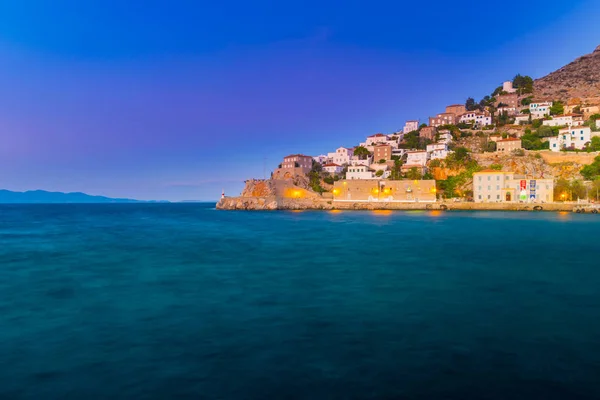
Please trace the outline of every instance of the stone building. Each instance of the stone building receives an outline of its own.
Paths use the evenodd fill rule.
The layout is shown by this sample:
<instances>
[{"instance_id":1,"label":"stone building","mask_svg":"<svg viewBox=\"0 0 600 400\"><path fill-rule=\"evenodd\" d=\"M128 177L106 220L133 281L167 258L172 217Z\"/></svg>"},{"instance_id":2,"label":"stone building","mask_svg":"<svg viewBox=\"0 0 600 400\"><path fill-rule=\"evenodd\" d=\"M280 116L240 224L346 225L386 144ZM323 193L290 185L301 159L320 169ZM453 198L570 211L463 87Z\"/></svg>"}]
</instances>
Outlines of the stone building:
<instances>
[{"instance_id":1,"label":"stone building","mask_svg":"<svg viewBox=\"0 0 600 400\"><path fill-rule=\"evenodd\" d=\"M508 139L504 139L496 140L496 152L505 153L510 153L515 150L521 149L522 148L522 144L521 139L513 138L506 138Z\"/></svg>"},{"instance_id":2,"label":"stone building","mask_svg":"<svg viewBox=\"0 0 600 400\"><path fill-rule=\"evenodd\" d=\"M381 159L386 161L391 160L392 152L392 147L389 145L384 144L380 144L375 146L374 147L373 155L374 162L378 163Z\"/></svg>"},{"instance_id":3,"label":"stone building","mask_svg":"<svg viewBox=\"0 0 600 400\"><path fill-rule=\"evenodd\" d=\"M485 170L473 174L473 197L475 202L501 202L549 203L553 201L554 181L552 178L534 178L523 175L518 175L513 172L509 172L492 170Z\"/></svg>"},{"instance_id":4,"label":"stone building","mask_svg":"<svg viewBox=\"0 0 600 400\"><path fill-rule=\"evenodd\" d=\"M334 201L366 201L375 202L379 201L414 202L436 202L436 180L390 180L368 179L370 180L344 180L336 181L332 192L334 197Z\"/></svg>"}]
</instances>

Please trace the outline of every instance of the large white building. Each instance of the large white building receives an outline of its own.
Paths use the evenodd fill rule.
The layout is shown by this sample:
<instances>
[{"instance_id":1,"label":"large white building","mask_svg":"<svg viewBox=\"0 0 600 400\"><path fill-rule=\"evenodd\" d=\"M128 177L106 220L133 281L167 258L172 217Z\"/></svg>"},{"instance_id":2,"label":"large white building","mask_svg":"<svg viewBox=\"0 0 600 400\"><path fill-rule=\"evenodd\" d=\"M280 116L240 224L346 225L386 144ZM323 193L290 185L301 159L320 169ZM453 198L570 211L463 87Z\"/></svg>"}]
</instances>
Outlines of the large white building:
<instances>
[{"instance_id":1,"label":"large white building","mask_svg":"<svg viewBox=\"0 0 600 400\"><path fill-rule=\"evenodd\" d=\"M352 157L354 153L354 150L350 148L340 147L334 152L328 154L328 162L340 165L349 164Z\"/></svg>"},{"instance_id":2,"label":"large white building","mask_svg":"<svg viewBox=\"0 0 600 400\"><path fill-rule=\"evenodd\" d=\"M558 152L564 149L583 149L587 143L591 141L591 137L592 135L590 127L584 126L571 127L561 129L558 136L549 138L550 151Z\"/></svg>"},{"instance_id":3,"label":"large white building","mask_svg":"<svg viewBox=\"0 0 600 400\"><path fill-rule=\"evenodd\" d=\"M541 123L546 126L556 127L559 126L581 126L584 122L583 115L577 114L567 114L563 115L554 116L551 120L545 120Z\"/></svg>"},{"instance_id":4,"label":"large white building","mask_svg":"<svg viewBox=\"0 0 600 400\"><path fill-rule=\"evenodd\" d=\"M333 163L328 163L324 165L323 166L323 170L331 174L335 175L339 174L343 171L343 167L340 165Z\"/></svg>"},{"instance_id":5,"label":"large white building","mask_svg":"<svg viewBox=\"0 0 600 400\"><path fill-rule=\"evenodd\" d=\"M550 115L550 109L554 103L551 101L543 101L541 102L532 102L529 106L529 108L532 118L539 119L544 117Z\"/></svg>"},{"instance_id":6,"label":"large white building","mask_svg":"<svg viewBox=\"0 0 600 400\"><path fill-rule=\"evenodd\" d=\"M508 202L547 203L553 201L554 182L552 178L542 178L536 179L516 174L512 172L508 172L492 170L485 170L473 174L473 193L475 202L498 202L503 203Z\"/></svg>"},{"instance_id":7,"label":"large white building","mask_svg":"<svg viewBox=\"0 0 600 400\"><path fill-rule=\"evenodd\" d=\"M411 151L406 153L407 155L407 160L405 165L410 166L421 166L419 167L425 166L429 158L428 156L429 156L427 151Z\"/></svg>"},{"instance_id":8,"label":"large white building","mask_svg":"<svg viewBox=\"0 0 600 400\"><path fill-rule=\"evenodd\" d=\"M403 133L406 134L410 132L418 130L419 125L419 121L417 120L413 120L411 121L406 121L405 125L403 129Z\"/></svg>"},{"instance_id":9,"label":"large white building","mask_svg":"<svg viewBox=\"0 0 600 400\"><path fill-rule=\"evenodd\" d=\"M428 145L426 150L429 155L429 159L433 160L438 159L444 159L448 156L449 152L448 149L448 145L445 143L437 143Z\"/></svg>"},{"instance_id":10,"label":"large white building","mask_svg":"<svg viewBox=\"0 0 600 400\"><path fill-rule=\"evenodd\" d=\"M384 143L388 142L389 138L387 137L389 136L380 133L373 135L372 135L366 138L365 146L373 146L377 144Z\"/></svg>"},{"instance_id":11,"label":"large white building","mask_svg":"<svg viewBox=\"0 0 600 400\"><path fill-rule=\"evenodd\" d=\"M468 111L460 116L459 120L461 123L474 124L475 127L480 127L487 126L492 124L492 119L490 115L486 113L479 111Z\"/></svg>"},{"instance_id":12,"label":"large white building","mask_svg":"<svg viewBox=\"0 0 600 400\"><path fill-rule=\"evenodd\" d=\"M375 175L373 170L369 166L361 165L357 165L353 166L349 166L346 175L346 180L361 179L374 179Z\"/></svg>"}]
</instances>

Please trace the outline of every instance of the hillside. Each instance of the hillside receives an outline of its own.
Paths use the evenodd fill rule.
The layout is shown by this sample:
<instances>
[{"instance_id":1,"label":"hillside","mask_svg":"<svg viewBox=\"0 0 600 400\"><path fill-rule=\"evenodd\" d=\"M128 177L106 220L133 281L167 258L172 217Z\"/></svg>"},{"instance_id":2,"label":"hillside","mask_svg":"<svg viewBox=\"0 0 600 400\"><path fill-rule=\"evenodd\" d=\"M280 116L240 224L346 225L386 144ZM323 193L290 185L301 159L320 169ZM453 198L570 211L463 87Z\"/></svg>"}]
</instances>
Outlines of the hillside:
<instances>
[{"instance_id":1,"label":"hillside","mask_svg":"<svg viewBox=\"0 0 600 400\"><path fill-rule=\"evenodd\" d=\"M40 190L21 192L17 192L6 190L0 190L0 204L11 204L24 203L28 204L59 203L130 203L139 202L138 200L126 199L118 199L101 196L94 196L77 192L73 193L51 192Z\"/></svg>"},{"instance_id":2,"label":"hillside","mask_svg":"<svg viewBox=\"0 0 600 400\"><path fill-rule=\"evenodd\" d=\"M534 81L534 93L536 98L546 99L550 99L566 101L571 98L600 98L600 46L599 46L591 53L578 58L574 61L542 78L538 79Z\"/></svg>"}]
</instances>

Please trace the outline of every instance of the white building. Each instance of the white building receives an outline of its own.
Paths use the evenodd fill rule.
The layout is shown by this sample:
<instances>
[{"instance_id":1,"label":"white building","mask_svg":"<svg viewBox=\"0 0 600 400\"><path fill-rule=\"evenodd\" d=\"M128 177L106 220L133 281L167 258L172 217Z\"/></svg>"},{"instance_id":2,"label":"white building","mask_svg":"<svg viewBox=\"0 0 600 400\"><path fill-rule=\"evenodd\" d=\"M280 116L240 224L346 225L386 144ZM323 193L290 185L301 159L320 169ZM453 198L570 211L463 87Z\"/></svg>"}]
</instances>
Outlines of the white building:
<instances>
[{"instance_id":1,"label":"white building","mask_svg":"<svg viewBox=\"0 0 600 400\"><path fill-rule=\"evenodd\" d=\"M333 163L328 163L324 165L323 166L323 170L333 175L335 175L339 174L343 171L343 167L340 165Z\"/></svg>"},{"instance_id":2,"label":"white building","mask_svg":"<svg viewBox=\"0 0 600 400\"><path fill-rule=\"evenodd\" d=\"M433 160L438 159L444 159L448 156L449 152L448 149L448 145L444 143L437 143L433 144L427 145L427 150L426 150L429 155L429 159Z\"/></svg>"},{"instance_id":3,"label":"white building","mask_svg":"<svg viewBox=\"0 0 600 400\"><path fill-rule=\"evenodd\" d=\"M468 111L460 116L459 120L461 123L474 124L475 127L481 127L493 124L492 123L492 120L490 115L486 113L479 111Z\"/></svg>"},{"instance_id":4,"label":"white building","mask_svg":"<svg viewBox=\"0 0 600 400\"><path fill-rule=\"evenodd\" d=\"M407 154L407 158L406 165L415 166L425 166L429 158L428 157L428 152L426 151L412 151L405 153Z\"/></svg>"},{"instance_id":5,"label":"white building","mask_svg":"<svg viewBox=\"0 0 600 400\"><path fill-rule=\"evenodd\" d=\"M328 163L328 156L326 155L320 155L318 156L314 156L313 159L318 163L323 164L321 165Z\"/></svg>"},{"instance_id":6,"label":"white building","mask_svg":"<svg viewBox=\"0 0 600 400\"><path fill-rule=\"evenodd\" d=\"M554 182L552 178L546 178L534 179L508 172L492 170L485 170L473 174L473 187L474 201L479 203L484 202L522 202L547 203L553 201Z\"/></svg>"},{"instance_id":7,"label":"white building","mask_svg":"<svg viewBox=\"0 0 600 400\"><path fill-rule=\"evenodd\" d=\"M555 152L559 152L563 149L569 149L569 148L582 150L585 147L586 143L590 142L592 134L590 128L585 126L580 126L576 127L564 128L559 131L559 136L549 138L550 150Z\"/></svg>"},{"instance_id":8,"label":"white building","mask_svg":"<svg viewBox=\"0 0 600 400\"><path fill-rule=\"evenodd\" d=\"M372 135L366 138L365 146L373 146L377 144L384 143L388 142L389 138L387 137L389 136L380 133L373 135Z\"/></svg>"},{"instance_id":9,"label":"white building","mask_svg":"<svg viewBox=\"0 0 600 400\"><path fill-rule=\"evenodd\" d=\"M550 115L550 109L554 103L551 101L543 101L541 102L534 102L529 105L529 108L532 118L539 119L544 117Z\"/></svg>"},{"instance_id":10,"label":"white building","mask_svg":"<svg viewBox=\"0 0 600 400\"><path fill-rule=\"evenodd\" d=\"M498 115L505 114L511 116L517 115L518 113L518 109L515 107L511 107L507 106L505 107L501 107L497 108L496 113Z\"/></svg>"},{"instance_id":11,"label":"white building","mask_svg":"<svg viewBox=\"0 0 600 400\"><path fill-rule=\"evenodd\" d=\"M396 156L401 157L405 154L406 154L408 150L399 148L394 149L393 147L392 149L392 156Z\"/></svg>"},{"instance_id":12,"label":"white building","mask_svg":"<svg viewBox=\"0 0 600 400\"><path fill-rule=\"evenodd\" d=\"M554 127L561 126L579 126L583 125L584 121L583 116L578 114L567 114L563 115L554 116L551 120L544 120L542 125Z\"/></svg>"},{"instance_id":13,"label":"white building","mask_svg":"<svg viewBox=\"0 0 600 400\"><path fill-rule=\"evenodd\" d=\"M391 169L390 171L388 164L383 164L375 163L370 166L370 167L375 173L375 175L377 171L383 171L383 175L380 176L380 178L388 178L391 174Z\"/></svg>"},{"instance_id":14,"label":"white building","mask_svg":"<svg viewBox=\"0 0 600 400\"><path fill-rule=\"evenodd\" d=\"M354 166L359 165L369 166L371 165L373 160L372 156L369 156L364 159L361 159L358 155L357 157L356 155L352 157L350 161L350 165Z\"/></svg>"},{"instance_id":15,"label":"white building","mask_svg":"<svg viewBox=\"0 0 600 400\"><path fill-rule=\"evenodd\" d=\"M419 125L419 121L417 120L413 120L411 121L406 121L405 125L403 129L403 133L406 134L410 132L418 130Z\"/></svg>"},{"instance_id":16,"label":"white building","mask_svg":"<svg viewBox=\"0 0 600 400\"><path fill-rule=\"evenodd\" d=\"M353 149L341 147L336 150L337 151L332 153L328 153L328 162L340 165L349 164L351 159L353 155Z\"/></svg>"},{"instance_id":17,"label":"white building","mask_svg":"<svg viewBox=\"0 0 600 400\"><path fill-rule=\"evenodd\" d=\"M525 124L529 122L530 116L529 114L520 114L515 117L515 125L519 125L523 123L525 123Z\"/></svg>"},{"instance_id":18,"label":"white building","mask_svg":"<svg viewBox=\"0 0 600 400\"><path fill-rule=\"evenodd\" d=\"M353 166L349 166L346 175L346 180L361 179L372 179L375 177L374 172L370 167L363 165L357 165Z\"/></svg>"}]
</instances>

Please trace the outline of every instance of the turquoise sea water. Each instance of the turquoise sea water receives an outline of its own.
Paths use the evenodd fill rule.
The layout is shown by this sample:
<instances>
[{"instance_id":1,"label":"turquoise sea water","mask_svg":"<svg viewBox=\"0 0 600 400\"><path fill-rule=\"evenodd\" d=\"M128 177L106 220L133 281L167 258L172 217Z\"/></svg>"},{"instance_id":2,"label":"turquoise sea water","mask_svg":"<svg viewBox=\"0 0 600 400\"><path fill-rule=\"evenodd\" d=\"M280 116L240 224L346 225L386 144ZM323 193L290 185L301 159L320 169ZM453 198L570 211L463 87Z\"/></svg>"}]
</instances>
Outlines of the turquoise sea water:
<instances>
[{"instance_id":1,"label":"turquoise sea water","mask_svg":"<svg viewBox=\"0 0 600 400\"><path fill-rule=\"evenodd\" d=\"M179 398L260 399L406 398L411 399L567 399L600 398L600 267L598 247L600 216L550 213L448 212L228 212L213 210L214 205L184 204L62 205L0 206L0 399L156 399Z\"/></svg>"}]
</instances>

